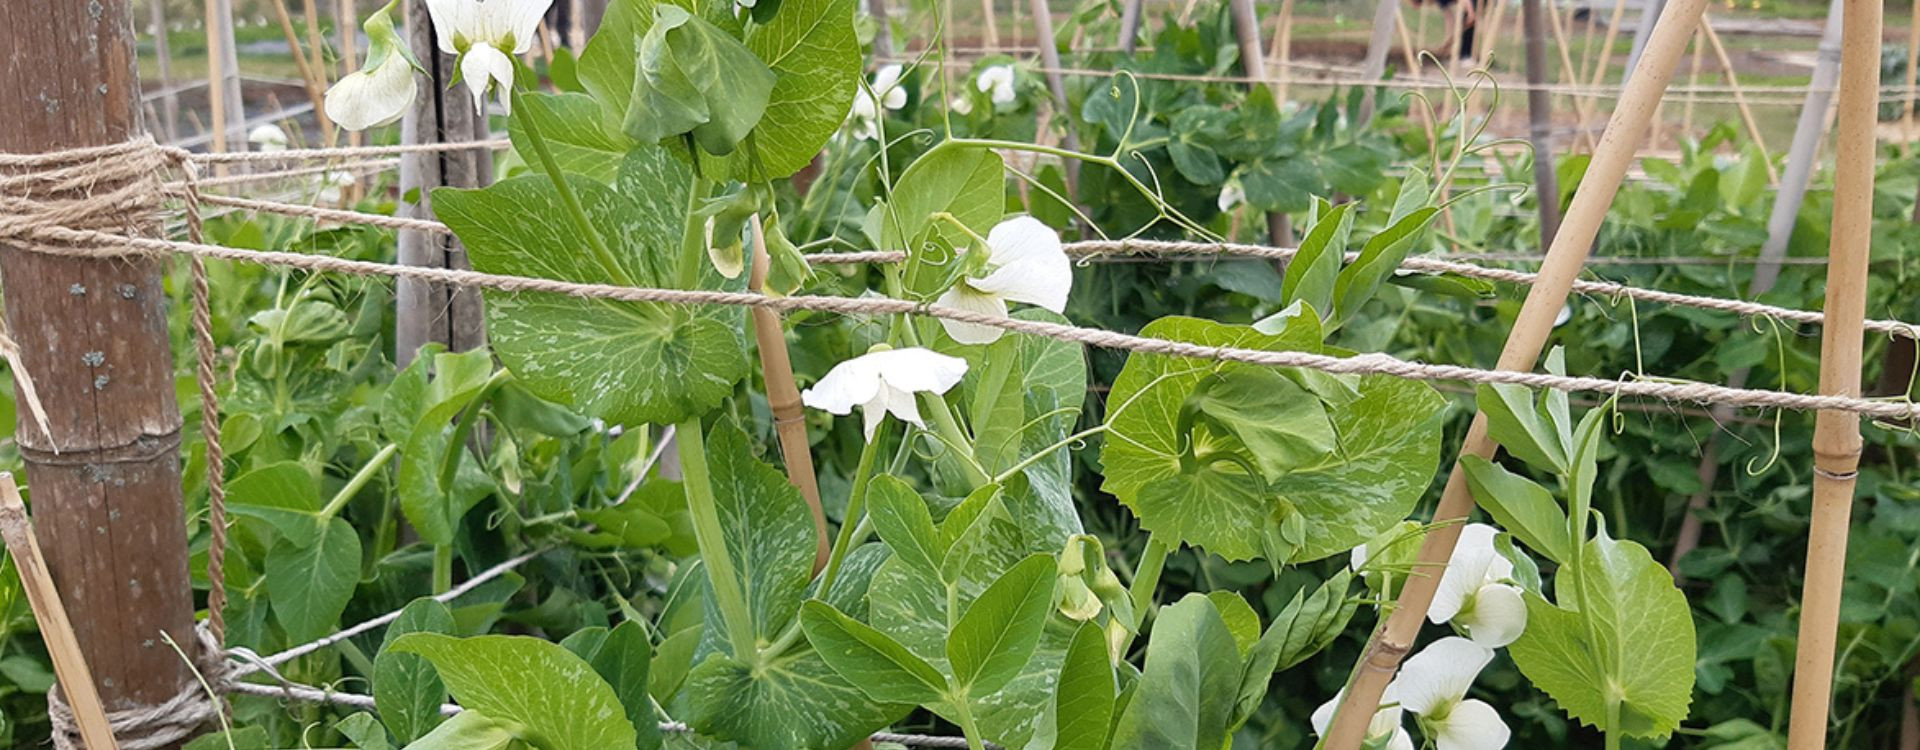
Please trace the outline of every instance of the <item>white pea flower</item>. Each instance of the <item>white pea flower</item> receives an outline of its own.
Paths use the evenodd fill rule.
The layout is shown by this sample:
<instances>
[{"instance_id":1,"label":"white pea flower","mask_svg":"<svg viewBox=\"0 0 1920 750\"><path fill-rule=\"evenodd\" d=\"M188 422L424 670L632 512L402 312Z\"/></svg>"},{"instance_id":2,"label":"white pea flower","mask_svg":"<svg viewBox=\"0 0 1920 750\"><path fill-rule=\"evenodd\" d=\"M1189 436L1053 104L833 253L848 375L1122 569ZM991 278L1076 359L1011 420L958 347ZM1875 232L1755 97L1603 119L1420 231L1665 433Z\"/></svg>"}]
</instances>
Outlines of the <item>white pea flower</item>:
<instances>
[{"instance_id":1,"label":"white pea flower","mask_svg":"<svg viewBox=\"0 0 1920 750\"><path fill-rule=\"evenodd\" d=\"M1063 312L1072 284L1071 264L1055 231L1031 216L1020 216L997 224L987 235L988 253L982 275L961 279L937 299L939 305L1004 317L1008 316L1008 302L1021 302L1038 306L1056 313ZM998 340L1004 330L990 326L943 319L941 323L951 337L962 344L987 344Z\"/></svg>"},{"instance_id":2,"label":"white pea flower","mask_svg":"<svg viewBox=\"0 0 1920 750\"><path fill-rule=\"evenodd\" d=\"M970 97L963 94L953 97L950 101L950 108L953 112L963 116L971 114L973 108L973 104Z\"/></svg>"},{"instance_id":3,"label":"white pea flower","mask_svg":"<svg viewBox=\"0 0 1920 750\"><path fill-rule=\"evenodd\" d=\"M288 134L276 124L267 123L258 126L249 131L247 139L258 151L271 153L285 150L288 146L289 140Z\"/></svg>"},{"instance_id":4,"label":"white pea flower","mask_svg":"<svg viewBox=\"0 0 1920 750\"><path fill-rule=\"evenodd\" d=\"M889 413L902 420L924 428L913 394L924 391L938 397L960 382L967 370L966 360L917 347L900 349L877 348L869 353L841 362L801 395L803 404L838 415L850 414L855 405L862 409L865 434L870 441L882 419Z\"/></svg>"},{"instance_id":5,"label":"white pea flower","mask_svg":"<svg viewBox=\"0 0 1920 750\"><path fill-rule=\"evenodd\" d=\"M1371 745L1385 738L1384 750L1415 750L1415 745L1402 723L1403 710L1399 705L1379 709L1369 722L1365 743ZM1311 714L1310 721L1316 735L1324 735L1333 719L1337 708L1345 693L1343 689L1339 694L1319 707Z\"/></svg>"},{"instance_id":6,"label":"white pea flower","mask_svg":"<svg viewBox=\"0 0 1920 750\"><path fill-rule=\"evenodd\" d=\"M456 55L461 78L470 89L476 110L482 109L489 86L498 83L498 99L502 107L510 110L510 93L514 77L514 64L511 55L525 54L533 45L537 26L553 0L426 0L434 26L439 49L444 53Z\"/></svg>"},{"instance_id":7,"label":"white pea flower","mask_svg":"<svg viewBox=\"0 0 1920 750\"><path fill-rule=\"evenodd\" d=\"M879 121L884 111L903 109L907 101L907 90L900 84L905 70L901 65L891 64L882 67L876 72L871 83L871 93L863 89L856 94L852 107L853 133L856 138L863 140L873 140L879 138Z\"/></svg>"},{"instance_id":8,"label":"white pea flower","mask_svg":"<svg viewBox=\"0 0 1920 750\"><path fill-rule=\"evenodd\" d=\"M990 94L991 101L996 105L1010 104L1015 101L1017 92L1015 86L1016 74L1013 65L996 65L984 69L977 77L975 84L980 92Z\"/></svg>"},{"instance_id":9,"label":"white pea flower","mask_svg":"<svg viewBox=\"0 0 1920 750\"><path fill-rule=\"evenodd\" d=\"M1428 618L1435 624L1452 623L1476 642L1490 648L1504 647L1517 639L1525 628L1527 621L1526 605L1519 587L1513 585L1513 564L1495 549L1494 542L1499 530L1484 524L1470 524L1463 528L1449 563L1439 582Z\"/></svg>"},{"instance_id":10,"label":"white pea flower","mask_svg":"<svg viewBox=\"0 0 1920 750\"><path fill-rule=\"evenodd\" d=\"M400 1L394 0L385 7L371 15L363 25L370 42L368 53L362 68L341 78L325 94L324 107L327 117L342 128L357 131L396 122L412 106L417 88L414 72L419 66L395 30L391 15Z\"/></svg>"},{"instance_id":11,"label":"white pea flower","mask_svg":"<svg viewBox=\"0 0 1920 750\"><path fill-rule=\"evenodd\" d=\"M1501 750L1510 738L1510 730L1495 708L1481 700L1465 698L1465 694L1478 674L1494 657L1490 648L1461 637L1447 637L1435 642L1406 661L1399 674L1385 691L1384 699L1416 714L1423 732L1438 750Z\"/></svg>"},{"instance_id":12,"label":"white pea flower","mask_svg":"<svg viewBox=\"0 0 1920 750\"><path fill-rule=\"evenodd\" d=\"M340 170L332 170L322 174L319 179L320 188L316 197L320 203L339 203L344 195L344 189L357 184L357 177L351 172Z\"/></svg>"},{"instance_id":13,"label":"white pea flower","mask_svg":"<svg viewBox=\"0 0 1920 750\"><path fill-rule=\"evenodd\" d=\"M1225 213L1246 202L1246 193L1240 184L1236 182L1227 182L1222 188L1217 200L1218 210Z\"/></svg>"}]
</instances>

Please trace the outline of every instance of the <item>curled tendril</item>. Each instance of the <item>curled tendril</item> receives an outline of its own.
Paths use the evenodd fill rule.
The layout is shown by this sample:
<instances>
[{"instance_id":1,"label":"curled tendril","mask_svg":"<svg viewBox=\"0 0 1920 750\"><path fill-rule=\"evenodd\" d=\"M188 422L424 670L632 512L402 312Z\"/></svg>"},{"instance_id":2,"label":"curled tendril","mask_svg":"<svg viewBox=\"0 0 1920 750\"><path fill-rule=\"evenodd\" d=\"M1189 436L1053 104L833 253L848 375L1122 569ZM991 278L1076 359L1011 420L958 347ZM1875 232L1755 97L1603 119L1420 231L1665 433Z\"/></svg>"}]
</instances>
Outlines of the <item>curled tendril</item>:
<instances>
[{"instance_id":1,"label":"curled tendril","mask_svg":"<svg viewBox=\"0 0 1920 750\"><path fill-rule=\"evenodd\" d=\"M1757 333L1763 335L1771 334L1774 338L1781 390L1786 388L1786 350L1783 332L1784 326L1774 316L1756 316L1749 319L1749 326ZM1743 467L1748 476L1758 476L1767 471L1776 464L1781 454L1783 410L1775 409L1772 424L1772 443L1764 460L1757 457L1750 458ZM1766 327L1762 328L1763 321Z\"/></svg>"}]
</instances>

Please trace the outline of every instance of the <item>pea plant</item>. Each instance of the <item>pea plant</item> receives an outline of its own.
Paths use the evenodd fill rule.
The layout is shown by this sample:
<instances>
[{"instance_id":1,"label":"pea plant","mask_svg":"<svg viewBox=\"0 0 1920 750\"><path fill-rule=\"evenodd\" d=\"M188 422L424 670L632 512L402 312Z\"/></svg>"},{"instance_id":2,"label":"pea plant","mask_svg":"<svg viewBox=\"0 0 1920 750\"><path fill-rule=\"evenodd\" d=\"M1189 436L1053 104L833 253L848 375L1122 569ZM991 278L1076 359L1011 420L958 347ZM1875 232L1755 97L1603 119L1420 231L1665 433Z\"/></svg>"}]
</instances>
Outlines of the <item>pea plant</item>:
<instances>
[{"instance_id":1,"label":"pea plant","mask_svg":"<svg viewBox=\"0 0 1920 750\"><path fill-rule=\"evenodd\" d=\"M874 150L876 192L827 230L815 205L782 197L789 180L821 155L869 141L891 145L889 121L909 105L905 68L865 74L853 0L615 0L580 57L552 70L552 93L519 63L541 3L439 0L428 4L475 107L497 100L525 170L483 189L436 189L430 203L481 271L619 286L701 291L745 291L763 261L767 295L831 289L975 312L975 322L892 315L861 324L813 317L793 324L817 438L826 529L784 467L763 459L771 416L742 309L487 291L488 350L426 350L385 384L369 376L383 360L354 333L379 328L383 307L309 279L279 278L270 309L253 315L227 443L247 469L231 486L238 531L227 573L236 642L261 647L312 641L359 617L405 606L387 630L290 663L281 675L310 682L366 681L375 705L324 727L358 748L848 747L888 727L957 731L972 748L1227 748L1269 701L1273 679L1335 645L1369 603L1382 610L1410 576L1442 575L1432 621L1453 631L1411 657L1374 720L1374 747L1500 748L1511 734L1500 710L1469 692L1500 648L1570 716L1620 739L1667 737L1687 714L1695 641L1684 598L1642 546L1612 537L1592 501L1608 410L1573 421L1566 396L1490 387L1479 402L1522 472L1481 460L1466 464L1474 491L1498 527L1474 523L1444 573L1411 562L1427 526L1415 521L1441 467L1449 402L1426 383L1136 352L1127 357L1093 419L1088 361L1080 343L1006 332L978 320L1065 322L1077 276L1046 190L1022 198L1008 152L1072 161L1152 212L1143 222L1216 237L1169 194L1154 158L1198 184L1240 180L1256 206L1287 210L1299 154L1273 142L1271 98L1191 101L1123 75L1104 82L1083 105L1091 152L946 120L923 148ZM1279 310L1244 325L1174 314L1143 325L1141 336L1204 346L1341 355L1383 289L1413 296L1450 280L1396 274L1451 202L1419 168L1402 180L1328 183L1362 201L1302 197L1302 245L1271 291ZM387 78L416 64L400 50L389 6L370 18L368 68L328 94L343 122L379 123L416 92ZM1265 616L1243 593L1223 586L1161 602L1162 578L1177 551L1307 581ZM1021 107L1018 71L991 65L935 100L962 119ZM855 242L904 257L871 270L811 268L802 250ZM442 604L457 574L529 549L543 562ZM1102 536L1082 522L1085 502L1126 509L1146 541ZM645 425L671 426L679 480L652 475L662 450ZM1369 147L1328 142L1316 165L1345 164ZM1338 696L1315 692L1311 726L1329 723ZM1305 122L1330 133L1339 111L1330 104ZM1141 103L1158 95L1182 101L1178 114Z\"/></svg>"}]
</instances>

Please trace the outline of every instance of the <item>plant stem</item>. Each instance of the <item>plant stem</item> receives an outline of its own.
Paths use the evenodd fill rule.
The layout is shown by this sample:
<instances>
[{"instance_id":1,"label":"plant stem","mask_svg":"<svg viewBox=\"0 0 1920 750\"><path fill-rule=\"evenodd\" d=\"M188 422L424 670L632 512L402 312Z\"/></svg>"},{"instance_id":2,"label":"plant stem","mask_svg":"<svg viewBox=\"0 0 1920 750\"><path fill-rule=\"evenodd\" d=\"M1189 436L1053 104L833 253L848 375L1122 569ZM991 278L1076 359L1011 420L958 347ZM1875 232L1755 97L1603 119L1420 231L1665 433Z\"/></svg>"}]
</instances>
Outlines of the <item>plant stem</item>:
<instances>
[{"instance_id":1,"label":"plant stem","mask_svg":"<svg viewBox=\"0 0 1920 750\"><path fill-rule=\"evenodd\" d=\"M1036 452L993 478L993 483L1003 483L1058 450L1068 447L1074 443L1104 432L1108 429L1108 425L1102 424L1070 435L1055 443Z\"/></svg>"},{"instance_id":2,"label":"plant stem","mask_svg":"<svg viewBox=\"0 0 1920 750\"><path fill-rule=\"evenodd\" d=\"M873 436L862 449L841 524L826 564L823 569L819 595L824 597L829 592L854 542L855 532L864 514L865 499L872 480L880 446L890 434L892 419L884 419L877 427Z\"/></svg>"},{"instance_id":3,"label":"plant stem","mask_svg":"<svg viewBox=\"0 0 1920 750\"><path fill-rule=\"evenodd\" d=\"M636 286L635 281L627 275L604 240L588 219L580 202L552 154L534 117L521 117L521 123L539 163L552 181L571 220L585 237L598 262L615 282L627 286ZM511 92L512 106L524 114L528 111L522 90L516 87Z\"/></svg>"},{"instance_id":4,"label":"plant stem","mask_svg":"<svg viewBox=\"0 0 1920 750\"><path fill-rule=\"evenodd\" d=\"M1144 627L1153 604L1158 583L1171 548L1155 534L1150 534L1141 558L1136 565L1129 591L1133 604L1135 620L1132 624L1131 632L1116 652L1122 658L1133 640Z\"/></svg>"},{"instance_id":5,"label":"plant stem","mask_svg":"<svg viewBox=\"0 0 1920 750\"><path fill-rule=\"evenodd\" d=\"M438 595L444 593L452 588L452 569L453 549L451 544L434 545L432 574L433 594Z\"/></svg>"},{"instance_id":6,"label":"plant stem","mask_svg":"<svg viewBox=\"0 0 1920 750\"><path fill-rule=\"evenodd\" d=\"M1604 734L1604 742L1605 750L1620 750L1620 735L1618 731L1618 726L1620 718L1620 699L1613 697L1609 697L1607 703L1607 721L1608 725Z\"/></svg>"},{"instance_id":7,"label":"plant stem","mask_svg":"<svg viewBox=\"0 0 1920 750\"><path fill-rule=\"evenodd\" d=\"M698 211L712 189L712 182L696 174L690 186L687 209L687 216L683 225L683 234L677 269L677 287L681 289L694 289L697 285L701 271L705 265L706 244L705 225L698 217Z\"/></svg>"},{"instance_id":8,"label":"plant stem","mask_svg":"<svg viewBox=\"0 0 1920 750\"><path fill-rule=\"evenodd\" d=\"M984 744L971 710L970 699L964 694L953 697L952 701L955 707L957 718L967 741L970 750L984 750Z\"/></svg>"},{"instance_id":9,"label":"plant stem","mask_svg":"<svg viewBox=\"0 0 1920 750\"><path fill-rule=\"evenodd\" d=\"M321 510L319 514L323 520L332 518L340 512L351 499L355 495L397 454L398 444L388 444L373 456L334 496Z\"/></svg>"},{"instance_id":10,"label":"plant stem","mask_svg":"<svg viewBox=\"0 0 1920 750\"><path fill-rule=\"evenodd\" d=\"M682 466L684 484L698 548L722 619L722 626L728 638L736 660L749 665L757 664L760 658L748 613L748 608L724 535L711 482L704 442L704 429L698 417L681 422L676 428L678 451Z\"/></svg>"},{"instance_id":11,"label":"plant stem","mask_svg":"<svg viewBox=\"0 0 1920 750\"><path fill-rule=\"evenodd\" d=\"M943 440L948 449L956 452L959 464L966 476L969 492L992 482L993 478L987 475L972 451L972 443L965 434L944 397L928 393L925 402L931 405L929 411L934 430Z\"/></svg>"},{"instance_id":12,"label":"plant stem","mask_svg":"<svg viewBox=\"0 0 1920 750\"><path fill-rule=\"evenodd\" d=\"M494 372L459 414L442 463L438 485L442 491L452 493L461 457L465 455L464 445L471 434L474 426L479 421L478 412L482 405L499 386L512 377L506 369Z\"/></svg>"}]
</instances>

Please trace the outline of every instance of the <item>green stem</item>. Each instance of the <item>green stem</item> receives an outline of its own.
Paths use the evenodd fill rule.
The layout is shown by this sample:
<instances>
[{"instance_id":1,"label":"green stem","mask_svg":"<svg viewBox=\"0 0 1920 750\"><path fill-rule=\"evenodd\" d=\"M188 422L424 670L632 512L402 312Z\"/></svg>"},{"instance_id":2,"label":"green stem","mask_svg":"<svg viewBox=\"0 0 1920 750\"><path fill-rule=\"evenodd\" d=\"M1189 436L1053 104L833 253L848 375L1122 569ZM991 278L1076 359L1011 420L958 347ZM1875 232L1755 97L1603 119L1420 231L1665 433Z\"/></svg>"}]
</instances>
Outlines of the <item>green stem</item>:
<instances>
[{"instance_id":1,"label":"green stem","mask_svg":"<svg viewBox=\"0 0 1920 750\"><path fill-rule=\"evenodd\" d=\"M760 657L749 616L749 611L724 535L711 482L704 442L704 429L698 417L681 422L676 428L678 452L682 466L683 481L698 549L707 569L708 577L735 660L748 665L757 664Z\"/></svg>"},{"instance_id":2,"label":"green stem","mask_svg":"<svg viewBox=\"0 0 1920 750\"><path fill-rule=\"evenodd\" d=\"M867 492L873 478L875 466L881 445L890 434L891 419L883 419L863 448L856 469L844 515L826 564L823 569L819 592L822 597L829 593L841 567L855 542L856 532L865 513L864 508Z\"/></svg>"},{"instance_id":3,"label":"green stem","mask_svg":"<svg viewBox=\"0 0 1920 750\"><path fill-rule=\"evenodd\" d=\"M985 747L972 712L969 698L964 693L953 698L956 713L956 717L966 739L970 750L984 750Z\"/></svg>"},{"instance_id":4,"label":"green stem","mask_svg":"<svg viewBox=\"0 0 1920 750\"><path fill-rule=\"evenodd\" d=\"M1607 703L1607 728L1604 734L1604 742L1605 750L1620 750L1620 735L1618 731L1618 726L1620 718L1620 699L1609 697Z\"/></svg>"},{"instance_id":5,"label":"green stem","mask_svg":"<svg viewBox=\"0 0 1920 750\"><path fill-rule=\"evenodd\" d=\"M520 122L538 161L555 186L570 219L585 237L597 260L616 283L627 286L636 286L635 281L626 274L616 257L587 217L581 203L552 154L534 117L520 117ZM511 92L512 106L523 113L527 112L524 91L516 87Z\"/></svg>"},{"instance_id":6,"label":"green stem","mask_svg":"<svg viewBox=\"0 0 1920 750\"><path fill-rule=\"evenodd\" d=\"M321 510L319 514L323 521L330 519L337 515L354 496L397 454L398 444L389 444L376 453L349 481Z\"/></svg>"},{"instance_id":7,"label":"green stem","mask_svg":"<svg viewBox=\"0 0 1920 750\"><path fill-rule=\"evenodd\" d=\"M451 544L434 545L432 574L433 592L437 596L452 589L452 569L453 549Z\"/></svg>"},{"instance_id":8,"label":"green stem","mask_svg":"<svg viewBox=\"0 0 1920 750\"><path fill-rule=\"evenodd\" d=\"M681 289L694 289L707 262L706 251L705 222L699 218L699 211L712 189L712 182L696 174L689 189L687 216L684 225L677 274L677 286Z\"/></svg>"},{"instance_id":9,"label":"green stem","mask_svg":"<svg viewBox=\"0 0 1920 750\"><path fill-rule=\"evenodd\" d=\"M464 446L479 420L478 413L483 404L498 387L512 377L507 370L502 369L493 373L458 416L441 467L438 486L445 492L452 493L461 457L465 455Z\"/></svg>"},{"instance_id":10,"label":"green stem","mask_svg":"<svg viewBox=\"0 0 1920 750\"><path fill-rule=\"evenodd\" d=\"M1067 436L1061 440L1036 452L993 478L992 483L1001 484L1055 452L1094 435L1102 433L1108 429L1108 425L1102 424Z\"/></svg>"},{"instance_id":11,"label":"green stem","mask_svg":"<svg viewBox=\"0 0 1920 750\"><path fill-rule=\"evenodd\" d=\"M935 432L941 437L948 449L956 452L959 464L966 476L969 492L994 481L979 464L972 450L972 443L961 428L949 405L943 397L929 393L924 402L930 405L928 413Z\"/></svg>"},{"instance_id":12,"label":"green stem","mask_svg":"<svg viewBox=\"0 0 1920 750\"><path fill-rule=\"evenodd\" d=\"M1132 640L1144 628L1155 599L1155 593L1171 548L1156 535L1150 534L1141 558L1135 567L1129 592L1133 605L1135 620L1132 624L1131 633L1116 652L1123 656L1130 647Z\"/></svg>"}]
</instances>

